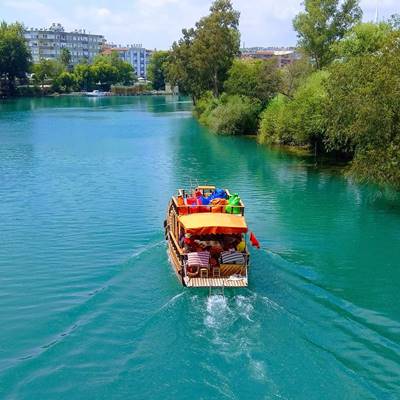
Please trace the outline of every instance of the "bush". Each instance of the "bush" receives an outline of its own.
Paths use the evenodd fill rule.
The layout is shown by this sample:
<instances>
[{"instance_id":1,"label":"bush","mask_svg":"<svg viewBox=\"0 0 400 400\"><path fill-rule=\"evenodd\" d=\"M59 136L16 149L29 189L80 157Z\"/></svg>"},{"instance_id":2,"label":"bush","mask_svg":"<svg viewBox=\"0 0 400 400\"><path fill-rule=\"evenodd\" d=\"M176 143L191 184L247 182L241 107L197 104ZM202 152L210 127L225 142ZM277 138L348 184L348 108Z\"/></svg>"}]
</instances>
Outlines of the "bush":
<instances>
[{"instance_id":1,"label":"bush","mask_svg":"<svg viewBox=\"0 0 400 400\"><path fill-rule=\"evenodd\" d=\"M268 106L261 115L260 127L258 137L259 143L286 143L290 142L290 136L285 137L285 130L283 129L285 126L285 115L287 108L287 98L283 95L280 94L271 101Z\"/></svg>"},{"instance_id":2,"label":"bush","mask_svg":"<svg viewBox=\"0 0 400 400\"><path fill-rule=\"evenodd\" d=\"M251 134L257 132L258 122L258 117L261 110L261 103L244 96L235 95L233 96L223 95L218 99L212 98L207 100L203 98L197 108L197 112L203 111L200 117L200 121L209 127L213 131L220 134L230 135Z\"/></svg>"},{"instance_id":3,"label":"bush","mask_svg":"<svg viewBox=\"0 0 400 400\"><path fill-rule=\"evenodd\" d=\"M326 92L323 83L329 74L325 71L319 71L310 75L297 89L294 93L292 98L286 97L279 95L272 101L262 115L260 124L259 137L260 142L290 144L304 146L322 142L325 130L325 116L324 111Z\"/></svg>"},{"instance_id":4,"label":"bush","mask_svg":"<svg viewBox=\"0 0 400 400\"><path fill-rule=\"evenodd\" d=\"M68 93L72 91L73 89L77 87L77 81L75 75L69 72L67 72L63 71L59 76L55 78L52 85L53 89L54 90L58 92L64 92Z\"/></svg>"},{"instance_id":5,"label":"bush","mask_svg":"<svg viewBox=\"0 0 400 400\"><path fill-rule=\"evenodd\" d=\"M325 118L324 109L326 101L326 91L323 84L329 75L326 71L318 71L309 76L303 85L300 86L294 94L293 99L289 104L289 114L288 116L291 120L289 130L296 144L303 145L313 145L316 143L321 143L325 132Z\"/></svg>"},{"instance_id":6,"label":"bush","mask_svg":"<svg viewBox=\"0 0 400 400\"><path fill-rule=\"evenodd\" d=\"M197 118L199 118L200 122L206 125L210 114L219 104L219 100L213 96L212 92L208 90L196 103L194 109L194 113Z\"/></svg>"},{"instance_id":7,"label":"bush","mask_svg":"<svg viewBox=\"0 0 400 400\"><path fill-rule=\"evenodd\" d=\"M22 86L18 86L17 89L17 93L16 91L17 96L26 97L32 97L41 96L44 92L41 88L37 86L32 86L24 85Z\"/></svg>"}]
</instances>

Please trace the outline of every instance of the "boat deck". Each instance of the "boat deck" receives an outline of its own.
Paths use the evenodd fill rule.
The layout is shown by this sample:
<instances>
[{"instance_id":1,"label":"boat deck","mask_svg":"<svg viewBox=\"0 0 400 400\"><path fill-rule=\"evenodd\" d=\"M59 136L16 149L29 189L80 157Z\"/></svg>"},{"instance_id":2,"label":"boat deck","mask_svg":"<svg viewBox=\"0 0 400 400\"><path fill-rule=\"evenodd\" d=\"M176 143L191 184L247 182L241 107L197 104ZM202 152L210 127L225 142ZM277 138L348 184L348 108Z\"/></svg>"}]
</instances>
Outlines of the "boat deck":
<instances>
[{"instance_id":1,"label":"boat deck","mask_svg":"<svg viewBox=\"0 0 400 400\"><path fill-rule=\"evenodd\" d=\"M194 278L186 278L186 283L188 287L248 287L248 282L246 278L241 279L217 278L202 278L196 277Z\"/></svg>"}]
</instances>

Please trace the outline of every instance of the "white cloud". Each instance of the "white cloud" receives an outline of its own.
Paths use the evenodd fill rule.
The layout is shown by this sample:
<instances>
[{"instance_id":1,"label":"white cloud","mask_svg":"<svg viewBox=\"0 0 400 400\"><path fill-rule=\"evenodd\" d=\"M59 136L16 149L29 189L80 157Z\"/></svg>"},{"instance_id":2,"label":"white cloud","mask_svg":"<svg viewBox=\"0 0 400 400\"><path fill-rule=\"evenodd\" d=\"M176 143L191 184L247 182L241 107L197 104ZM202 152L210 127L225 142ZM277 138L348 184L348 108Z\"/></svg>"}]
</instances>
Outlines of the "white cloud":
<instances>
[{"instance_id":1,"label":"white cloud","mask_svg":"<svg viewBox=\"0 0 400 400\"><path fill-rule=\"evenodd\" d=\"M96 10L96 14L101 17L109 17L111 15L111 11L107 8L100 8Z\"/></svg>"}]
</instances>

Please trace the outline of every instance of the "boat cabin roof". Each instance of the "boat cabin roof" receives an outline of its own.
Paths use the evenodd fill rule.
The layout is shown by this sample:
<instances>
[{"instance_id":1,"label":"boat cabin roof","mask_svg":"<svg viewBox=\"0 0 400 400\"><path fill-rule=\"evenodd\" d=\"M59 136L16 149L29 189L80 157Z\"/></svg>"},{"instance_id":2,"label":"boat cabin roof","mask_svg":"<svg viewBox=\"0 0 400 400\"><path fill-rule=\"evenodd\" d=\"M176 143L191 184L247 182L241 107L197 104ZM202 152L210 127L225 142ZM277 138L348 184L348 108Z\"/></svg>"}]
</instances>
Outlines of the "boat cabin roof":
<instances>
[{"instance_id":1,"label":"boat cabin roof","mask_svg":"<svg viewBox=\"0 0 400 400\"><path fill-rule=\"evenodd\" d=\"M223 213L196 213L198 214L181 215L178 220L183 227L186 233L197 235L222 234L226 234L226 235L246 233L248 230L246 222L244 217L240 215L235 215Z\"/></svg>"}]
</instances>

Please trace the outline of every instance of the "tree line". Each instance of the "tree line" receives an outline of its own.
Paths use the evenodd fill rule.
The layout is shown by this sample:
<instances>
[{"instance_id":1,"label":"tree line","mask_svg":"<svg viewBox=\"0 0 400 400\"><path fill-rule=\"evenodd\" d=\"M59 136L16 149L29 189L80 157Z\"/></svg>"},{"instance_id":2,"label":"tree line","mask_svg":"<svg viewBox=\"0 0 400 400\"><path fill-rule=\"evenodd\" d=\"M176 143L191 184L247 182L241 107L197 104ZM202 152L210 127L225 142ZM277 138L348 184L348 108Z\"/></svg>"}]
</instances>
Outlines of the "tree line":
<instances>
[{"instance_id":1,"label":"tree line","mask_svg":"<svg viewBox=\"0 0 400 400\"><path fill-rule=\"evenodd\" d=\"M128 63L120 59L116 52L112 52L108 55L97 55L91 65L85 60L73 67L71 63L71 53L67 48L63 48L58 59L42 59L36 64L32 64L32 56L26 42L22 25L18 23L7 24L3 21L0 25L0 95L7 96L22 94L31 94L53 92L89 91L95 89L110 90L111 85L131 85L138 80L133 67Z\"/></svg>"},{"instance_id":2,"label":"tree line","mask_svg":"<svg viewBox=\"0 0 400 400\"><path fill-rule=\"evenodd\" d=\"M400 99L398 95L400 86L400 19L397 15L382 23L362 23L362 11L357 0L304 0L304 10L293 19L293 26L297 34L300 59L283 68L278 68L275 60L246 60L238 58L240 52L239 13L234 9L230 0L214 0L209 13L191 28L182 30L182 38L173 44L170 53L164 56L158 67L164 78L192 97L196 114L201 122L220 134L257 134L260 142L308 147L318 154L332 155L349 161L349 173L361 180L400 188Z\"/></svg>"}]
</instances>

